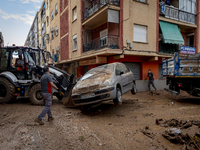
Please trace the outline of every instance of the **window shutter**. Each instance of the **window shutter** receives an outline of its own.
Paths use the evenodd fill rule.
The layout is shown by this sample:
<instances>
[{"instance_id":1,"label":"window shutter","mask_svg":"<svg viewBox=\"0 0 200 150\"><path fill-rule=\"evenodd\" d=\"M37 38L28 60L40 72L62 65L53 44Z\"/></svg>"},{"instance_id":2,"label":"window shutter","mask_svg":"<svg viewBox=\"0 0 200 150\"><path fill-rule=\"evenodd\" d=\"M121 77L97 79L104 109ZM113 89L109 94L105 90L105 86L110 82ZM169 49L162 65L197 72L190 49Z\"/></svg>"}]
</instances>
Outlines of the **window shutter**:
<instances>
[{"instance_id":1,"label":"window shutter","mask_svg":"<svg viewBox=\"0 0 200 150\"><path fill-rule=\"evenodd\" d=\"M134 34L133 40L139 42L147 42L147 27L145 26L138 25L134 25L134 31L133 36Z\"/></svg>"}]
</instances>

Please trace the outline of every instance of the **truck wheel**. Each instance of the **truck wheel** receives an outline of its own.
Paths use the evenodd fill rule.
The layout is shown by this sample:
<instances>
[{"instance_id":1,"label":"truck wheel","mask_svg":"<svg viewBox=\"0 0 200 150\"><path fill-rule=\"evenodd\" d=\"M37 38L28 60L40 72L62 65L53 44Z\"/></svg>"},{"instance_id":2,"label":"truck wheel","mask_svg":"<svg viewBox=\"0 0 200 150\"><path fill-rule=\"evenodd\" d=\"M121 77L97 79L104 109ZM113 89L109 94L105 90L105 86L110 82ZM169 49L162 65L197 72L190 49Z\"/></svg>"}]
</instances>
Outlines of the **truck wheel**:
<instances>
[{"instance_id":1,"label":"truck wheel","mask_svg":"<svg viewBox=\"0 0 200 150\"><path fill-rule=\"evenodd\" d=\"M113 100L114 104L119 105L123 104L122 103L122 94L120 89L118 87L116 90L116 99Z\"/></svg>"},{"instance_id":2,"label":"truck wheel","mask_svg":"<svg viewBox=\"0 0 200 150\"><path fill-rule=\"evenodd\" d=\"M8 80L4 78L0 78L0 103L6 103L14 99L15 98L14 93L15 95L15 89L14 85L11 84L9 80L8 82Z\"/></svg>"},{"instance_id":3,"label":"truck wheel","mask_svg":"<svg viewBox=\"0 0 200 150\"><path fill-rule=\"evenodd\" d=\"M35 84L37 85L34 85L31 89L29 93L29 97L30 97L31 104L36 105L44 105L43 100L42 94L41 91L41 85L39 84Z\"/></svg>"},{"instance_id":4,"label":"truck wheel","mask_svg":"<svg viewBox=\"0 0 200 150\"><path fill-rule=\"evenodd\" d=\"M134 96L137 92L136 86L134 82L133 84L133 87L131 91L131 92Z\"/></svg>"}]
</instances>

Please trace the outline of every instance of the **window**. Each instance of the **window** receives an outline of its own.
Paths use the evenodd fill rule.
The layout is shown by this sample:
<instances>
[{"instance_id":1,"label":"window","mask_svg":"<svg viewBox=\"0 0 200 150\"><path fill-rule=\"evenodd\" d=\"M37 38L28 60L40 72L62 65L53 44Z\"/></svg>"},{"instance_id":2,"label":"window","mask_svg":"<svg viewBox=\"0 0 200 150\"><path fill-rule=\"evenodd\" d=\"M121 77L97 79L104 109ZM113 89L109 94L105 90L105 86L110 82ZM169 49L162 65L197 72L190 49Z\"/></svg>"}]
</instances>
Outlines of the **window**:
<instances>
[{"instance_id":1,"label":"window","mask_svg":"<svg viewBox=\"0 0 200 150\"><path fill-rule=\"evenodd\" d=\"M58 12L58 4L56 4L55 9L55 16Z\"/></svg>"},{"instance_id":2,"label":"window","mask_svg":"<svg viewBox=\"0 0 200 150\"><path fill-rule=\"evenodd\" d=\"M0 54L0 69L2 70L6 70L7 69L8 61L9 51L8 53L6 49L1 49Z\"/></svg>"},{"instance_id":3,"label":"window","mask_svg":"<svg viewBox=\"0 0 200 150\"><path fill-rule=\"evenodd\" d=\"M107 46L108 42L108 38L107 37L108 33L108 29L106 29L100 32L100 45L101 47L106 46Z\"/></svg>"},{"instance_id":4,"label":"window","mask_svg":"<svg viewBox=\"0 0 200 150\"><path fill-rule=\"evenodd\" d=\"M77 50L77 35L74 35L73 38L73 50Z\"/></svg>"},{"instance_id":5,"label":"window","mask_svg":"<svg viewBox=\"0 0 200 150\"><path fill-rule=\"evenodd\" d=\"M46 47L45 37L43 37L42 40L42 49L45 49Z\"/></svg>"},{"instance_id":6,"label":"window","mask_svg":"<svg viewBox=\"0 0 200 150\"><path fill-rule=\"evenodd\" d=\"M131 71L125 66L127 65L122 64L122 66L126 74L127 73Z\"/></svg>"},{"instance_id":7,"label":"window","mask_svg":"<svg viewBox=\"0 0 200 150\"><path fill-rule=\"evenodd\" d=\"M50 0L47 0L46 5L47 5L47 9L48 7L49 2L48 1Z\"/></svg>"},{"instance_id":8,"label":"window","mask_svg":"<svg viewBox=\"0 0 200 150\"><path fill-rule=\"evenodd\" d=\"M54 17L54 11L52 9L51 18L52 20Z\"/></svg>"},{"instance_id":9,"label":"window","mask_svg":"<svg viewBox=\"0 0 200 150\"><path fill-rule=\"evenodd\" d=\"M47 23L43 22L42 25L42 37L45 33L46 31L46 27L45 24Z\"/></svg>"},{"instance_id":10,"label":"window","mask_svg":"<svg viewBox=\"0 0 200 150\"><path fill-rule=\"evenodd\" d=\"M55 35L58 36L58 26L56 26L56 31Z\"/></svg>"},{"instance_id":11,"label":"window","mask_svg":"<svg viewBox=\"0 0 200 150\"><path fill-rule=\"evenodd\" d=\"M118 75L120 75L123 71L124 73L124 71L121 65L117 65L115 70L115 74Z\"/></svg>"},{"instance_id":12,"label":"window","mask_svg":"<svg viewBox=\"0 0 200 150\"><path fill-rule=\"evenodd\" d=\"M190 34L187 36L188 46L190 47L194 47L194 34Z\"/></svg>"},{"instance_id":13,"label":"window","mask_svg":"<svg viewBox=\"0 0 200 150\"><path fill-rule=\"evenodd\" d=\"M74 8L72 14L73 12L73 21L77 19L77 7Z\"/></svg>"},{"instance_id":14,"label":"window","mask_svg":"<svg viewBox=\"0 0 200 150\"><path fill-rule=\"evenodd\" d=\"M41 20L43 20L45 16L45 4L44 2L43 7L41 11Z\"/></svg>"},{"instance_id":15,"label":"window","mask_svg":"<svg viewBox=\"0 0 200 150\"><path fill-rule=\"evenodd\" d=\"M142 3L147 3L147 0L135 0L137 1L144 2Z\"/></svg>"},{"instance_id":16,"label":"window","mask_svg":"<svg viewBox=\"0 0 200 150\"><path fill-rule=\"evenodd\" d=\"M134 26L133 37L133 41L139 42L143 42L146 43L147 41L147 26L135 25Z\"/></svg>"},{"instance_id":17,"label":"window","mask_svg":"<svg viewBox=\"0 0 200 150\"><path fill-rule=\"evenodd\" d=\"M49 17L47 15L46 19L47 23L47 27L49 24Z\"/></svg>"},{"instance_id":18,"label":"window","mask_svg":"<svg viewBox=\"0 0 200 150\"><path fill-rule=\"evenodd\" d=\"M54 38L54 32L52 32L52 41Z\"/></svg>"}]
</instances>

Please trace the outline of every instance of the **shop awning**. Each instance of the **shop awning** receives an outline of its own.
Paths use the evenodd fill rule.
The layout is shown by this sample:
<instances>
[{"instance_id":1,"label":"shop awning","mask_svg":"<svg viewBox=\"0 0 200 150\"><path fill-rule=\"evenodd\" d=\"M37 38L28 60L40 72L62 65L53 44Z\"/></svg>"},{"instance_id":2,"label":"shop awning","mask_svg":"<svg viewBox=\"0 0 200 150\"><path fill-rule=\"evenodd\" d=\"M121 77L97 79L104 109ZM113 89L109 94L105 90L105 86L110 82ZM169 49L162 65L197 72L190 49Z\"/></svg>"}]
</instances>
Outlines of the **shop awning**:
<instances>
[{"instance_id":1,"label":"shop awning","mask_svg":"<svg viewBox=\"0 0 200 150\"><path fill-rule=\"evenodd\" d=\"M170 23L162 21L159 21L160 27L162 31L164 39L164 43L177 44L184 45L184 41L179 29L177 25Z\"/></svg>"}]
</instances>

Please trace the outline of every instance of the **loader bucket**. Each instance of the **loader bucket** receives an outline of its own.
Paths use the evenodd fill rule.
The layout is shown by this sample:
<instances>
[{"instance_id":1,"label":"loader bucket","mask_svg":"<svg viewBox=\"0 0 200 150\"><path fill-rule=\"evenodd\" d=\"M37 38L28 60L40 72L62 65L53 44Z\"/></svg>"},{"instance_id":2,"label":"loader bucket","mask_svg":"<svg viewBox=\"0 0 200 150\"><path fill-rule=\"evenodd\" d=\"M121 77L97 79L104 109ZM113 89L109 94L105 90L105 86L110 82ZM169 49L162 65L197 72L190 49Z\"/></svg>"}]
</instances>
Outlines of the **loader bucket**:
<instances>
[{"instance_id":1,"label":"loader bucket","mask_svg":"<svg viewBox=\"0 0 200 150\"><path fill-rule=\"evenodd\" d=\"M62 102L64 106L71 107L75 107L75 105L73 103L71 95L72 95L72 91L73 87L70 91L67 91L65 92L61 102Z\"/></svg>"},{"instance_id":2,"label":"loader bucket","mask_svg":"<svg viewBox=\"0 0 200 150\"><path fill-rule=\"evenodd\" d=\"M71 95L72 95L72 91L74 86L75 86L76 83L73 83L74 77L74 75L71 75L70 78L70 82L69 80L70 83L68 87L67 86L67 90L62 94L64 94L61 103L62 101L63 105L67 106L68 107L76 107L73 103Z\"/></svg>"}]
</instances>

